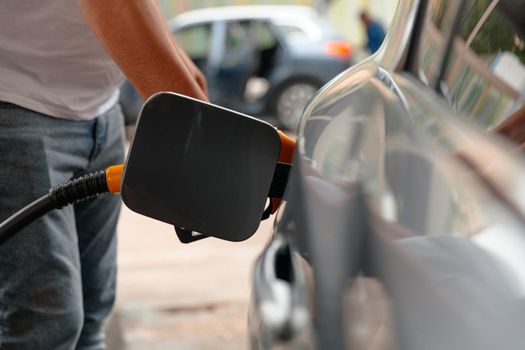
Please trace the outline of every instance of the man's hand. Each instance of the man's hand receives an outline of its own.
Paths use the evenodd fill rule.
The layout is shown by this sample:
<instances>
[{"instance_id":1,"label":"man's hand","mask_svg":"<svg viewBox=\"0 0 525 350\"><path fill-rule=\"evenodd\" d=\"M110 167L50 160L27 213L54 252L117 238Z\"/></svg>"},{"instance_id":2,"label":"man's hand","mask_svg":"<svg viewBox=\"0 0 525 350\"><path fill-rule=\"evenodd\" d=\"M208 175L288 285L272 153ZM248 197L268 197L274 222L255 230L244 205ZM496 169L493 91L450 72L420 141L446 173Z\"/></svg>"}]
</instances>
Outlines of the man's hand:
<instances>
[{"instance_id":1,"label":"man's hand","mask_svg":"<svg viewBox=\"0 0 525 350\"><path fill-rule=\"evenodd\" d=\"M93 30L102 44L134 86L145 99L158 91L171 91L207 101L206 83L202 74L193 64L185 54L181 55L182 50L175 43L155 0L78 0L79 5L85 16L87 22Z\"/></svg>"}]
</instances>

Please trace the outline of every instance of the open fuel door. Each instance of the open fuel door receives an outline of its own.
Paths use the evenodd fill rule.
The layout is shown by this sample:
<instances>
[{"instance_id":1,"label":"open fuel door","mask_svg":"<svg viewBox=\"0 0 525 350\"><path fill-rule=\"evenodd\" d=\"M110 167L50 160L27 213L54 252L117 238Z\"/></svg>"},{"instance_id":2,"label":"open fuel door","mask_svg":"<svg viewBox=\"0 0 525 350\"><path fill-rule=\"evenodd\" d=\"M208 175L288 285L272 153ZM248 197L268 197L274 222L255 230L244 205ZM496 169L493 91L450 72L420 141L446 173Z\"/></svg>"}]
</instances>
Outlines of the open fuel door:
<instances>
[{"instance_id":1,"label":"open fuel door","mask_svg":"<svg viewBox=\"0 0 525 350\"><path fill-rule=\"evenodd\" d=\"M254 118L207 103L173 93L159 93L150 98L143 107L127 159L121 189L122 199L129 208L136 212L176 226L179 236L191 242L192 232L232 241L240 241L249 238L257 229L264 213L271 186L281 150L281 139L277 130L269 124Z\"/></svg>"}]
</instances>

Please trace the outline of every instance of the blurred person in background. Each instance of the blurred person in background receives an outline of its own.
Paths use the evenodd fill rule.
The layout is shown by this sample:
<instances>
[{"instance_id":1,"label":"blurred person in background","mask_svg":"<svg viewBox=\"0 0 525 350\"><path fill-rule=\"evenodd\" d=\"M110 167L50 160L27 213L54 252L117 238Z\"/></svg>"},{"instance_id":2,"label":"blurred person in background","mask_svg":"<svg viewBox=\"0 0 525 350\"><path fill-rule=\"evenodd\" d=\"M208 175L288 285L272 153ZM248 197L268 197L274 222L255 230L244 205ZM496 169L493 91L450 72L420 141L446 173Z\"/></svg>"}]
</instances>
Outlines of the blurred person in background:
<instances>
[{"instance_id":1,"label":"blurred person in background","mask_svg":"<svg viewBox=\"0 0 525 350\"><path fill-rule=\"evenodd\" d=\"M385 35L385 31L383 27L377 20L373 20L366 11L362 11L360 15L360 19L366 30L367 40L366 47L372 54L377 51L377 50L381 45L384 39Z\"/></svg>"},{"instance_id":2,"label":"blurred person in background","mask_svg":"<svg viewBox=\"0 0 525 350\"><path fill-rule=\"evenodd\" d=\"M207 86L202 74L174 42L155 0L57 0L53 1L25 0L3 0L0 12L0 170L0 222L46 192L50 188L77 176L123 162L124 155L122 115L117 103L120 86L126 75L145 99L159 91L173 91L207 101ZM115 232L120 202L119 197L105 196L77 204L49 214L30 225L0 247L0 346L2 350L23 349L104 349L103 325L112 308L115 296L116 242Z\"/></svg>"}]
</instances>

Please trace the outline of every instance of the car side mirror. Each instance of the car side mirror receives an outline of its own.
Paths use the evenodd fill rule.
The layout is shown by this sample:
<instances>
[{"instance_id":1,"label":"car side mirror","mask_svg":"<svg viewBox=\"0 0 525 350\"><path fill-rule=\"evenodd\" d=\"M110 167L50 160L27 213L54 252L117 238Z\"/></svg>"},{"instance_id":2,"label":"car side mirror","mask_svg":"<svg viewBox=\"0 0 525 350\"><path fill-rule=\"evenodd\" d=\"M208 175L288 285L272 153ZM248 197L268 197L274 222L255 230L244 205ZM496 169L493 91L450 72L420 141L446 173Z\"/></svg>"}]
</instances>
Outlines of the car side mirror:
<instances>
[{"instance_id":1,"label":"car side mirror","mask_svg":"<svg viewBox=\"0 0 525 350\"><path fill-rule=\"evenodd\" d=\"M183 233L194 231L206 236L210 236L232 241L246 240L257 230L266 205L281 149L281 141L278 131L268 123L218 106L173 93L163 92L152 96L143 106L125 166L121 188L121 195L125 204L133 211L174 225Z\"/></svg>"}]
</instances>

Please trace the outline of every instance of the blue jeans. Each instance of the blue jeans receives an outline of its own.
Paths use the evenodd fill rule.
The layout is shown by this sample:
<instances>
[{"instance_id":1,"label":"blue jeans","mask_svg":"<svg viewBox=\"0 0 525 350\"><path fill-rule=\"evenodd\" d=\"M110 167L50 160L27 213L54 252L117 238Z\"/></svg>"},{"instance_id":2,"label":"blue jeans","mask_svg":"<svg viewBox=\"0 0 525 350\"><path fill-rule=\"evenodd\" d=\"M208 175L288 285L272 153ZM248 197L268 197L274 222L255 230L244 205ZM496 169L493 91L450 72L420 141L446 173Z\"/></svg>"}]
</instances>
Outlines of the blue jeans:
<instances>
[{"instance_id":1,"label":"blue jeans","mask_svg":"<svg viewBox=\"0 0 525 350\"><path fill-rule=\"evenodd\" d=\"M115 296L116 262L116 239L115 232L120 206L119 196L106 195L49 213L28 226L0 248L0 346L1 350L18 349L105 349L103 323L111 310ZM119 106L93 120L80 122L53 118L6 103L0 103L0 221L47 192L49 188L85 173L95 171L123 161L123 121Z\"/></svg>"}]
</instances>

